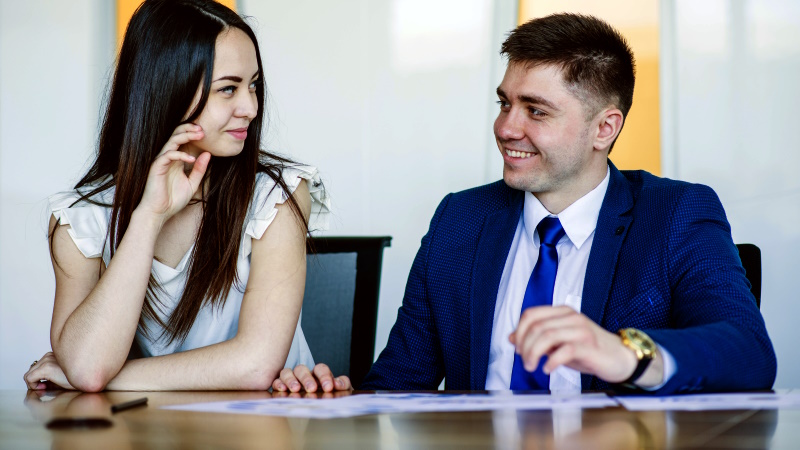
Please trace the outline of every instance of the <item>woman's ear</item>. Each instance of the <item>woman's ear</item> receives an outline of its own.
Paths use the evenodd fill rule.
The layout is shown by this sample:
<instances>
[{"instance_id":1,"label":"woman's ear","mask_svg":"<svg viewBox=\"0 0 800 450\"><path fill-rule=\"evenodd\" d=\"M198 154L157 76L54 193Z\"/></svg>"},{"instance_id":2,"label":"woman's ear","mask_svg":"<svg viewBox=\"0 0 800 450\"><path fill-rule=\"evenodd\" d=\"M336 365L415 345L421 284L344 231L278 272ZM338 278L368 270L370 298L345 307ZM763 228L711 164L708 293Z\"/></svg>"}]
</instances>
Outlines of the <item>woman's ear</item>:
<instances>
[{"instance_id":1,"label":"woman's ear","mask_svg":"<svg viewBox=\"0 0 800 450\"><path fill-rule=\"evenodd\" d=\"M187 110L181 121L184 122L195 113L195 111L200 101L202 94L202 90L203 84L202 86L202 82L198 87L197 91L196 91L189 108Z\"/></svg>"}]
</instances>

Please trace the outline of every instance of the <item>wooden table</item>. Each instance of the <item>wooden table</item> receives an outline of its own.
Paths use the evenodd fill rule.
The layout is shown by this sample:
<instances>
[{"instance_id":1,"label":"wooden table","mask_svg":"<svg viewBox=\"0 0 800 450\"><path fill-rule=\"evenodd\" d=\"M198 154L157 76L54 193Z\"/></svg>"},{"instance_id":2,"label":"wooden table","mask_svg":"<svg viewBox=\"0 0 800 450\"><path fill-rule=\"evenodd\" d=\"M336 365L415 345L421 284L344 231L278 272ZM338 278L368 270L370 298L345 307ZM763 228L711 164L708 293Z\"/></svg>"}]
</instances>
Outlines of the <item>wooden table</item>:
<instances>
[{"instance_id":1,"label":"wooden table","mask_svg":"<svg viewBox=\"0 0 800 450\"><path fill-rule=\"evenodd\" d=\"M91 394L64 391L43 393L21 391L0 391L0 449L24 449L47 448L59 449L218 448L309 448L383 448L387 449L452 448L603 448L614 449L665 448L800 448L800 410L745 410L713 412L631 412L619 407L600 409L553 411L512 411L373 415L342 419L316 420L247 415L218 414L165 410L159 406L199 402L272 398L269 392L118 392ZM50 431L44 425L53 417L107 417L114 425L104 429ZM109 405L143 397L149 397L148 406L111 415Z\"/></svg>"}]
</instances>

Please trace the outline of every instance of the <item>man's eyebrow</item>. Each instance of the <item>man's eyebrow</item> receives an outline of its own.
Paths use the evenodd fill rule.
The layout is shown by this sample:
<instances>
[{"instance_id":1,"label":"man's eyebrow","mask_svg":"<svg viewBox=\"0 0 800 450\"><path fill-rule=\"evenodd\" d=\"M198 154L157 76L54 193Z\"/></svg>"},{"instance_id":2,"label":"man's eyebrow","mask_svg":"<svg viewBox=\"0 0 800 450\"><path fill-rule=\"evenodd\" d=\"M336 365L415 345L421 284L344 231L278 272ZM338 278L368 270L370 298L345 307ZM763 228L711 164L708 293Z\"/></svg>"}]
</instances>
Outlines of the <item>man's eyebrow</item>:
<instances>
[{"instance_id":1,"label":"man's eyebrow","mask_svg":"<svg viewBox=\"0 0 800 450\"><path fill-rule=\"evenodd\" d=\"M537 105L542 105L554 110L560 110L557 106L548 100L542 97L535 95L521 95L517 97L521 101L525 103ZM496 90L498 97L506 98L507 100L508 97L504 91L499 87Z\"/></svg>"},{"instance_id":2,"label":"man's eyebrow","mask_svg":"<svg viewBox=\"0 0 800 450\"><path fill-rule=\"evenodd\" d=\"M214 82L218 81L227 80L232 81L237 83L241 83L243 80L241 77L230 75L226 76L223 76L215 80L212 81ZM259 74L259 72L256 72L251 78L251 80L256 78Z\"/></svg>"},{"instance_id":3,"label":"man's eyebrow","mask_svg":"<svg viewBox=\"0 0 800 450\"><path fill-rule=\"evenodd\" d=\"M554 110L560 110L557 106L548 100L542 97L535 95L521 95L517 97L523 102L536 105L542 105Z\"/></svg>"}]
</instances>

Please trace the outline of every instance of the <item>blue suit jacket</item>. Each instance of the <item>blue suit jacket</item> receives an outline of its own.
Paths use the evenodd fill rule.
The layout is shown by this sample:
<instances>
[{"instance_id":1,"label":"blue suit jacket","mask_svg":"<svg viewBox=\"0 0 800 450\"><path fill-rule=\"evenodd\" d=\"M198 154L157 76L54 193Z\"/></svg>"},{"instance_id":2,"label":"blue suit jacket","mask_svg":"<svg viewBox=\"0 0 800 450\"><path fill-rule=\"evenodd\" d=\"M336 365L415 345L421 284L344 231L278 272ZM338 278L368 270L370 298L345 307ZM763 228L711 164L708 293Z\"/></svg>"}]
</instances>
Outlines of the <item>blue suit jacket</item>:
<instances>
[{"instance_id":1,"label":"blue suit jacket","mask_svg":"<svg viewBox=\"0 0 800 450\"><path fill-rule=\"evenodd\" d=\"M659 178L642 171L619 171L611 164L610 182L598 219L585 277L581 312L611 332L627 327L640 328L671 353L677 364L677 372L657 393L767 389L772 387L776 372L775 354L731 237L730 228L718 197L709 187ZM403 302L386 346L363 383L362 389L435 390L445 376L447 390L484 390L498 287L523 206L524 193L510 188L502 181L446 196L437 208L411 269ZM599 378L583 374L582 389L613 389Z\"/></svg>"}]
</instances>

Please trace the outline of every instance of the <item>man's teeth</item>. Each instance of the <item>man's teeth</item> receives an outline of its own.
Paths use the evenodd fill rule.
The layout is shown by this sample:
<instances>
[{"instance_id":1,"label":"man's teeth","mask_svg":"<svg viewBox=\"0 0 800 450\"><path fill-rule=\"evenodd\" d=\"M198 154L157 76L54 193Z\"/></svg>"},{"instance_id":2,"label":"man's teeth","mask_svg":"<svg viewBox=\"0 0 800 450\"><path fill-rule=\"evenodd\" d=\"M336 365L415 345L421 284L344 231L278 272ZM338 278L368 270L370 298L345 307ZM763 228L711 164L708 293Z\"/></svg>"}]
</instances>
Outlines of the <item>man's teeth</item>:
<instances>
[{"instance_id":1,"label":"man's teeth","mask_svg":"<svg viewBox=\"0 0 800 450\"><path fill-rule=\"evenodd\" d=\"M509 150L505 150L506 154L511 157L520 158L530 158L528 157L534 156L534 153L525 152Z\"/></svg>"}]
</instances>

